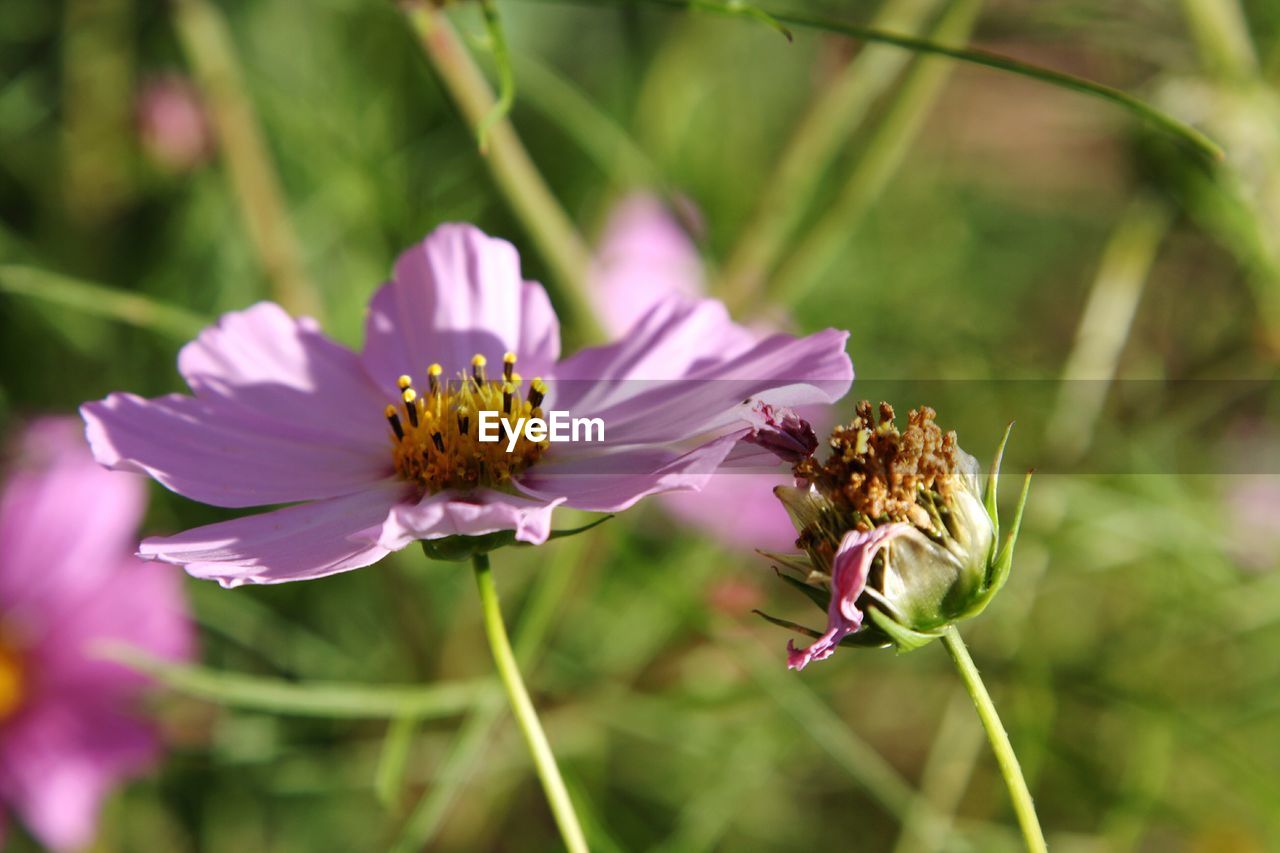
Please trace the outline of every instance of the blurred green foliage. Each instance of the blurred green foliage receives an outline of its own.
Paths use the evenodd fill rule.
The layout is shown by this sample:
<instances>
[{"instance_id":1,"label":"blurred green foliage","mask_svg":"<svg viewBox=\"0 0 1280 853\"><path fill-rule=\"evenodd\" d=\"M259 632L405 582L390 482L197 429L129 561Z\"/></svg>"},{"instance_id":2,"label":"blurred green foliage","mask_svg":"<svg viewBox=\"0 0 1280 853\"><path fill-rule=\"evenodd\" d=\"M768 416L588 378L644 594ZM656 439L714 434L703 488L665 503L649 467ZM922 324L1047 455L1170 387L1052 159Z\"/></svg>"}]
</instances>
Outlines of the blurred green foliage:
<instances>
[{"instance_id":1,"label":"blurred green foliage","mask_svg":"<svg viewBox=\"0 0 1280 853\"><path fill-rule=\"evenodd\" d=\"M862 395L935 406L969 451L986 460L1008 420L1018 419L1006 467L1040 466L1009 588L967 632L1023 760L1053 850L1260 851L1280 847L1280 691L1274 652L1280 639L1280 467L1275 456L1280 279L1280 11L1265 0L1110 3L1005 1L981 8L974 43L1141 94L1226 146L1227 162L1211 167L1113 107L1030 80L953 64L937 97L921 103L921 132L893 138L902 160L843 241L791 310L798 328L848 327ZM783 672L785 633L751 615L753 605L811 624L815 614L775 581L749 541L727 549L644 505L576 539L494 555L514 635L531 615L546 622L526 646L527 676L593 841L600 850L1018 849L1005 794L941 648L904 655L848 651L799 675ZM182 174L163 172L139 148L133 109L142 80L190 65L173 21L189 4L133 0L4 0L0 27L0 424L74 407L118 388L153 395L180 388L173 357L191 323L272 295L222 156ZM796 29L794 45L761 23L621 3L589 7L512 1L498 4L517 75L514 125L556 197L589 240L625 191L656 188L688 200L700 213L700 243L713 274L731 255L805 112L862 48L837 36ZM365 303L398 252L442 221L468 220L519 245L526 273L565 295L509 206L400 11L388 2L243 0L221 4L243 85L331 334L358 345ZM558 840L517 732L499 709L469 758L452 753L461 718L403 721L300 718L160 692L154 706L173 745L163 770L115 796L104 818L99 850L381 850L401 836L436 849L546 850ZM304 584L227 591L190 581L206 667L292 681L427 684L490 676L470 573L408 550L371 569ZM1091 293L1107 294L1127 283L1140 289L1114 355L1073 378L1103 380L1098 423L1057 380L1094 330L1079 326ZM799 224L778 263L822 222L901 90L890 85L839 145L811 195L793 199ZM147 530L169 531L226 516L156 490ZM903 836L912 789L922 787L956 830ZM479 11L461 3L449 13L486 65ZM877 4L795 4L793 8L870 21ZM1129 244L1133 216L1151 216L1150 251ZM1266 480L1274 505L1241 505L1242 488ZM443 790L438 812L408 819L420 797Z\"/></svg>"}]
</instances>

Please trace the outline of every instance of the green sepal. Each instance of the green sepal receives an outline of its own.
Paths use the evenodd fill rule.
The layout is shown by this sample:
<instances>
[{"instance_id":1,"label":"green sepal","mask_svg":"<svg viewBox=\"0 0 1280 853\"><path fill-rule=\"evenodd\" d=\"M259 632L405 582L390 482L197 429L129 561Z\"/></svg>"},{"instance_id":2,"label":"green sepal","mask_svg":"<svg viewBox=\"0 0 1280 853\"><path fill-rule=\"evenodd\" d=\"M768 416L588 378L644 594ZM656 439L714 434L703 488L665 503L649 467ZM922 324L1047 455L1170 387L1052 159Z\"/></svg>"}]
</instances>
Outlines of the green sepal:
<instances>
[{"instance_id":1,"label":"green sepal","mask_svg":"<svg viewBox=\"0 0 1280 853\"><path fill-rule=\"evenodd\" d=\"M985 588L975 600L957 619L966 619L980 614L1006 583L1011 571L1013 555L1028 497L1030 484L1034 471L1028 471L1025 477L1009 535L991 564Z\"/></svg>"},{"instance_id":2,"label":"green sepal","mask_svg":"<svg viewBox=\"0 0 1280 853\"><path fill-rule=\"evenodd\" d=\"M812 639L816 639L822 636L821 633L815 630L791 621L777 617L771 616L758 609L753 609L753 613L774 625Z\"/></svg>"},{"instance_id":3,"label":"green sepal","mask_svg":"<svg viewBox=\"0 0 1280 853\"><path fill-rule=\"evenodd\" d=\"M878 607L872 606L867 608L867 613L878 628L886 634L897 648L899 653L905 653L919 648L941 637L941 632L920 632L904 627Z\"/></svg>"},{"instance_id":4,"label":"green sepal","mask_svg":"<svg viewBox=\"0 0 1280 853\"><path fill-rule=\"evenodd\" d=\"M824 613L828 610L831 596L830 591L813 586L780 571L776 571L778 578L802 593L820 608Z\"/></svg>"},{"instance_id":5,"label":"green sepal","mask_svg":"<svg viewBox=\"0 0 1280 853\"><path fill-rule=\"evenodd\" d=\"M993 552L999 539L998 483L1003 457L1014 424L1012 420L1007 426L1004 434L997 448L988 476L984 499L984 507L992 523L993 529Z\"/></svg>"},{"instance_id":6,"label":"green sepal","mask_svg":"<svg viewBox=\"0 0 1280 853\"><path fill-rule=\"evenodd\" d=\"M477 555L485 554L503 547L528 547L535 544L516 540L515 531L505 530L478 536L468 536L460 535L421 541L422 550L428 559L449 562L464 562ZM611 519L613 515L606 515L588 524L577 528L551 531L546 541L577 535L587 531Z\"/></svg>"}]
</instances>

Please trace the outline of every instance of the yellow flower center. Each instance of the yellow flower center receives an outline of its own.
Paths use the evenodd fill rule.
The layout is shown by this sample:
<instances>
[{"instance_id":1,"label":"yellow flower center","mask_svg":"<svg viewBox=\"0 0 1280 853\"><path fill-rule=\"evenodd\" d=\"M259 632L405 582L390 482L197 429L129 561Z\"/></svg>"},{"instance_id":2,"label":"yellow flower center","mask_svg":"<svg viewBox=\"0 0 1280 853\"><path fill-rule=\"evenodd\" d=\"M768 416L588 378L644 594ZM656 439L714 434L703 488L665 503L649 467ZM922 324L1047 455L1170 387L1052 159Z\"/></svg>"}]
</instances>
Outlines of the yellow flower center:
<instances>
[{"instance_id":1,"label":"yellow flower center","mask_svg":"<svg viewBox=\"0 0 1280 853\"><path fill-rule=\"evenodd\" d=\"M4 637L0 634L0 723L12 716L22 704L25 693L25 680L23 664L17 650L5 641Z\"/></svg>"},{"instance_id":2,"label":"yellow flower center","mask_svg":"<svg viewBox=\"0 0 1280 853\"><path fill-rule=\"evenodd\" d=\"M504 355L502 378L487 379L485 356L473 356L471 375L461 374L454 380L442 379L443 367L434 363L427 370L428 385L420 394L407 374L398 378L401 406L388 405L384 412L391 429L392 451L397 473L405 480L415 482L430 494L445 489L502 488L541 457L550 441L529 441L520 425L520 419L542 418L541 405L547 390L541 379L534 378L526 394L521 394L522 378L514 371L516 356L511 352ZM488 436L497 440L480 441L481 418L484 412L490 412ZM509 444L514 433L515 445Z\"/></svg>"}]
</instances>

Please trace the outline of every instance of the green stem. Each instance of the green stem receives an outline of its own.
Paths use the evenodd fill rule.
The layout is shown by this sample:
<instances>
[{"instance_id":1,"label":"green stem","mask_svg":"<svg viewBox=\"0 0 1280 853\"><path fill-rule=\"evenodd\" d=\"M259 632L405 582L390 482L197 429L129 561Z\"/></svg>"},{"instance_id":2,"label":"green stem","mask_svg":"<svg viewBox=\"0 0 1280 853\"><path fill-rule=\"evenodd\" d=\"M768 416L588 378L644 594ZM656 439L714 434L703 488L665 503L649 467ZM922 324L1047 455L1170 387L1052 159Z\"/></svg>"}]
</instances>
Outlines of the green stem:
<instances>
[{"instance_id":1,"label":"green stem","mask_svg":"<svg viewBox=\"0 0 1280 853\"><path fill-rule=\"evenodd\" d=\"M288 217L280 183L243 82L227 22L218 7L206 0L182 0L174 4L174 21L180 41L208 107L224 164L249 237L276 300L292 313L319 317L322 306L316 289L306 275L299 244Z\"/></svg>"},{"instance_id":2,"label":"green stem","mask_svg":"<svg viewBox=\"0 0 1280 853\"><path fill-rule=\"evenodd\" d=\"M942 641L952 658L976 708L1009 791L1028 851L1032 853L1043 853L1048 849L1035 811L1033 800L1024 778L1017 758L994 704L968 651L955 625L950 625L943 631Z\"/></svg>"},{"instance_id":3,"label":"green stem","mask_svg":"<svg viewBox=\"0 0 1280 853\"><path fill-rule=\"evenodd\" d=\"M509 641L487 555L479 554L473 557L473 567L482 604L484 625L496 667L507 693L514 716L524 736L546 796L565 844L571 853L588 850L585 838L554 756L529 695L521 677L519 667Z\"/></svg>"},{"instance_id":4,"label":"green stem","mask_svg":"<svg viewBox=\"0 0 1280 853\"><path fill-rule=\"evenodd\" d=\"M764 10L736 0L722 3L715 0L639 0L652 5L711 13L731 17L764 18L774 25L786 25L838 34L862 41L889 44L920 53L937 55L1022 76L1113 103L1178 139L1203 156L1214 161L1221 161L1225 154L1219 145L1203 133L1122 90L1070 74L1053 70L982 49L950 47L924 39L885 31L807 13ZM616 4L616 0L541 0L545 2L578 2L596 6Z\"/></svg>"},{"instance_id":5,"label":"green stem","mask_svg":"<svg viewBox=\"0 0 1280 853\"><path fill-rule=\"evenodd\" d=\"M738 238L721 274L723 289L721 294L732 310L748 307L759 297L762 284L809 211L818 186L861 122L911 59L911 54L891 46L870 45L850 61L842 73L813 101L788 142L768 183L762 190L752 216ZM935 0L889 0L878 12L873 26L915 33L941 4Z\"/></svg>"},{"instance_id":6,"label":"green stem","mask_svg":"<svg viewBox=\"0 0 1280 853\"><path fill-rule=\"evenodd\" d=\"M538 249L561 287L561 293L569 302L576 322L587 338L599 339L600 333L587 292L587 273L590 263L590 251L545 182L516 133L509 119L494 112L497 105L492 89L443 12L428 2L411 2L405 11L439 80L473 131L484 129L484 159L496 185Z\"/></svg>"}]
</instances>

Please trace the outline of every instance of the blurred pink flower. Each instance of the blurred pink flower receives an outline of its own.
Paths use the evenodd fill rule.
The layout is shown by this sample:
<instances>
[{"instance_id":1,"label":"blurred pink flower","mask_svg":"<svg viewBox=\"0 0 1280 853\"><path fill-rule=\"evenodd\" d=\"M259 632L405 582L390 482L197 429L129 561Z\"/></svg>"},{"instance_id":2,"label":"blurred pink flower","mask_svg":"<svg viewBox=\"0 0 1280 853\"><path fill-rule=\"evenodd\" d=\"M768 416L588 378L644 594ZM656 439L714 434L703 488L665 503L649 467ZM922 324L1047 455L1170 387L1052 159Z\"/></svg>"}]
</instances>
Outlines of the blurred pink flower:
<instances>
[{"instance_id":1,"label":"blurred pink flower","mask_svg":"<svg viewBox=\"0 0 1280 853\"><path fill-rule=\"evenodd\" d=\"M122 641L165 659L186 659L192 651L192 637L178 578L131 557L145 502L145 484L137 478L113 475L98 467L86 449L77 420L44 419L31 424L21 441L16 464L0 498L0 815L11 809L43 845L56 849L80 848L92 841L100 803L115 785L142 771L158 757L161 746L152 727L131 712L146 683L139 675L95 656L94 645L102 641Z\"/></svg>"},{"instance_id":2,"label":"blurred pink flower","mask_svg":"<svg viewBox=\"0 0 1280 853\"><path fill-rule=\"evenodd\" d=\"M294 319L270 302L227 315L182 350L178 366L195 396L172 395L152 400L121 393L81 407L97 460L114 469L146 472L179 494L216 506L237 507L302 502L290 507L142 542L141 556L185 566L190 573L229 585L309 579L366 566L415 541L512 533L516 540L538 544L549 536L552 511L558 505L598 512L620 511L650 493L700 488L751 428L745 419L756 399L781 404L828 402L846 392L853 376L842 331L827 330L802 339L781 334L755 342L712 300L669 299L656 303L622 340L559 360L559 323L542 286L522 279L516 249L467 225L443 225L399 258L391 279L370 302L364 350L358 355L328 340L311 319ZM605 422L604 441L549 444L522 438L511 452L504 443L480 443L477 434L481 412L509 412L515 417L554 409ZM429 383L414 388L411 373L425 369ZM533 379L525 396L515 365ZM488 358L501 359L501 372L485 373ZM464 547L488 547L465 539Z\"/></svg>"},{"instance_id":3,"label":"blurred pink flower","mask_svg":"<svg viewBox=\"0 0 1280 853\"><path fill-rule=\"evenodd\" d=\"M706 288L702 260L694 243L659 199L647 194L634 194L620 202L610 216L599 245L591 290L597 312L608 334L623 336L657 303L673 297L695 300L704 297ZM672 516L707 532L728 546L737 549L792 550L797 535L785 510L772 493L776 485L793 485L794 479L784 470L768 473L721 470L699 491L663 495L660 502ZM731 350L750 347L777 329L756 326L749 329L738 327L738 336L725 344ZM831 423L831 414L823 407L800 408L800 415L817 424L820 432Z\"/></svg>"},{"instance_id":4,"label":"blurred pink flower","mask_svg":"<svg viewBox=\"0 0 1280 853\"><path fill-rule=\"evenodd\" d=\"M135 105L136 124L140 142L146 154L162 168L171 172L186 172L194 169L210 159L214 148L210 127L197 89L186 77L176 74L167 74L146 80L138 93Z\"/></svg>"}]
</instances>

